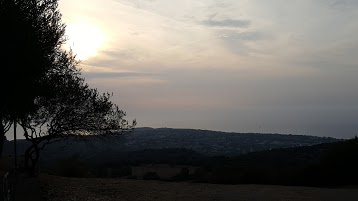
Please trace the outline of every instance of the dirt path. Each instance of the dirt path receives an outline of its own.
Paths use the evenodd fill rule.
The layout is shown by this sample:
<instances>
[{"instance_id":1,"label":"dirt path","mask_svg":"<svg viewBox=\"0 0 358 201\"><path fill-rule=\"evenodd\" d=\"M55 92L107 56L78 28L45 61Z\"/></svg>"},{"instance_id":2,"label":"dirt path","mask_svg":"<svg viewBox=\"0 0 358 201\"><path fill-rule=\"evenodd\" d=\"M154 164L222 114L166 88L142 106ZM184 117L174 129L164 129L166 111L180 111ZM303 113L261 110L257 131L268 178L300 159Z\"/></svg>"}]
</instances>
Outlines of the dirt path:
<instances>
[{"instance_id":1,"label":"dirt path","mask_svg":"<svg viewBox=\"0 0 358 201\"><path fill-rule=\"evenodd\" d=\"M210 184L188 183L178 183L154 181L114 179L83 179L67 178L44 175L40 177L40 181L45 193L50 201L70 200L83 201L99 201L103 200L116 201L152 201L156 200L165 201L337 201L358 201L358 188L334 189L330 189L303 187L269 186L263 185L224 185Z\"/></svg>"}]
</instances>

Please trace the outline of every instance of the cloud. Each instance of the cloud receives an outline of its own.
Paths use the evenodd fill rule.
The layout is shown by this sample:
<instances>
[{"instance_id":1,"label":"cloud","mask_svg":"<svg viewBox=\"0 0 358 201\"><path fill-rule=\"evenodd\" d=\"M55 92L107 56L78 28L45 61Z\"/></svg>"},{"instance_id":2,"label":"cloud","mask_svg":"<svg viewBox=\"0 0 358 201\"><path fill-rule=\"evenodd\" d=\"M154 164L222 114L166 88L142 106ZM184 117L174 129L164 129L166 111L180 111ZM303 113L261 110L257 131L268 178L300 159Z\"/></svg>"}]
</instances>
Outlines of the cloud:
<instances>
[{"instance_id":1,"label":"cloud","mask_svg":"<svg viewBox=\"0 0 358 201\"><path fill-rule=\"evenodd\" d=\"M273 39L275 38L271 34L259 31L239 31L231 29L222 29L220 30L219 30L217 34L218 34L223 46L229 51L235 55L248 56L254 54L267 54L264 50L264 44Z\"/></svg>"},{"instance_id":2,"label":"cloud","mask_svg":"<svg viewBox=\"0 0 358 201\"><path fill-rule=\"evenodd\" d=\"M214 20L211 19L207 20L201 21L201 25L202 24L206 26L215 27L222 27L235 28L239 27L242 28L246 28L250 26L251 22L248 20L237 20L233 19L219 20Z\"/></svg>"},{"instance_id":3,"label":"cloud","mask_svg":"<svg viewBox=\"0 0 358 201\"><path fill-rule=\"evenodd\" d=\"M255 41L267 39L273 39L267 34L262 32L252 31L246 31L242 32L229 30L224 30L223 32L222 30L220 37L231 41L231 40L250 41Z\"/></svg>"},{"instance_id":4,"label":"cloud","mask_svg":"<svg viewBox=\"0 0 358 201\"><path fill-rule=\"evenodd\" d=\"M358 129L353 120L358 118L358 96L354 90L358 83L356 54L358 45L356 34L358 30L357 12L358 0L319 0L315 1L303 0L286 3L282 0L263 1L253 0L199 0L195 1L139 0L114 0L78 1L62 0L65 19L87 16L100 24L107 32L108 40L105 47L95 56L81 63L80 67L87 71L83 74L93 86L105 91L114 92L113 100L139 120L142 125L150 126L199 127L208 129L246 131L260 131L256 124L271 132L285 132L285 129L295 129L294 133L329 135L344 135L349 136L352 129Z\"/></svg>"},{"instance_id":5,"label":"cloud","mask_svg":"<svg viewBox=\"0 0 358 201\"><path fill-rule=\"evenodd\" d=\"M330 2L329 6L334 9L342 10L353 9L358 9L356 8L358 5L358 1L354 0L336 0L331 2Z\"/></svg>"},{"instance_id":6,"label":"cloud","mask_svg":"<svg viewBox=\"0 0 358 201\"><path fill-rule=\"evenodd\" d=\"M113 78L130 77L138 77L151 75L147 73L131 72L83 72L82 74L87 78L89 79L94 78Z\"/></svg>"}]
</instances>

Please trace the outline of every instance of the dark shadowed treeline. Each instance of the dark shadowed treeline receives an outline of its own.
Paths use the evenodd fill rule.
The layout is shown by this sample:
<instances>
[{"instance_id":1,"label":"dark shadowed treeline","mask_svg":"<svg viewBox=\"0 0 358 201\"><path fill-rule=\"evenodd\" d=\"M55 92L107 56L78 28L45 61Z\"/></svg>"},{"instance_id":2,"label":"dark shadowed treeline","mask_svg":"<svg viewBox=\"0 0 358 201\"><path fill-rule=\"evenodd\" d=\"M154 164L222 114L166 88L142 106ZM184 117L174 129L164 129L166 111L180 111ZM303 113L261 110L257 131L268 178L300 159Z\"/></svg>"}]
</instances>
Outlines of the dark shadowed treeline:
<instances>
[{"instance_id":1,"label":"dark shadowed treeline","mask_svg":"<svg viewBox=\"0 0 358 201\"><path fill-rule=\"evenodd\" d=\"M320 186L354 185L358 184L358 162L357 158L358 152L358 139L354 139L342 142L303 147L280 149L262 152L252 153L234 158L218 157L209 159L206 164L202 165L195 176L197 181L215 183L238 184L268 184L291 185Z\"/></svg>"},{"instance_id":2,"label":"dark shadowed treeline","mask_svg":"<svg viewBox=\"0 0 358 201\"><path fill-rule=\"evenodd\" d=\"M152 179L168 181L181 181L228 184L264 184L287 185L318 186L324 187L331 186L354 185L358 185L358 163L356 159L358 152L358 139L350 140L332 143L328 143L310 146L277 149L240 155L236 157L222 156L209 157L188 149L161 149L153 150L149 149L140 151L124 153L122 154L128 156L125 159L117 154L118 160L112 157L107 158L97 159L92 158L86 159L74 156L62 160L46 170L50 173L64 176L79 177L121 177L135 179ZM142 172L140 177L132 170L139 168ZM159 177L166 174L162 172L171 172L172 176L168 177ZM177 172L173 176L173 170Z\"/></svg>"}]
</instances>

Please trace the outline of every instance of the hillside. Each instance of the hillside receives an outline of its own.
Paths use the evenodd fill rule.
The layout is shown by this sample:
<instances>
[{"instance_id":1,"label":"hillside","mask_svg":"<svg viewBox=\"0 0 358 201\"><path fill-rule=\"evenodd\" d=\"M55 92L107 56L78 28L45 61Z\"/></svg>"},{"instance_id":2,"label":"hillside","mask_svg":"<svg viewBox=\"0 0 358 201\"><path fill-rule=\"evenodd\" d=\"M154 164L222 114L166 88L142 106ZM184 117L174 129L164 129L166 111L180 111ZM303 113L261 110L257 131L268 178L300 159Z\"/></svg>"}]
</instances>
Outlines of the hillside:
<instances>
[{"instance_id":1,"label":"hillside","mask_svg":"<svg viewBox=\"0 0 358 201\"><path fill-rule=\"evenodd\" d=\"M341 142L329 143L310 146L287 148L278 149L266 151L250 153L246 155L242 155L235 157L217 157L209 158L196 173L198 180L204 182L217 183L240 184L246 183L265 184L293 185L316 186L330 186L353 185L357 185L358 177L358 162L357 158L358 152L358 138Z\"/></svg>"},{"instance_id":2,"label":"hillside","mask_svg":"<svg viewBox=\"0 0 358 201\"><path fill-rule=\"evenodd\" d=\"M223 155L228 156L234 156L251 152L290 147L305 146L339 141L338 139L322 137L295 135L273 134L249 133L232 133L204 130L160 128L156 129L150 128L136 128L133 133L115 138L110 138L106 140L89 139L83 142L76 142L69 140L62 142L58 142L48 146L42 154L42 157L48 158L67 157L76 154L84 158L90 157L99 153L104 153L119 154L125 152L129 152L138 151L146 149L160 149L167 148L186 149L194 151L207 156ZM18 140L18 153L23 153L28 144L25 140ZM6 142L4 146L4 153L11 154L13 150L11 142Z\"/></svg>"},{"instance_id":3,"label":"hillside","mask_svg":"<svg viewBox=\"0 0 358 201\"><path fill-rule=\"evenodd\" d=\"M267 134L249 134L231 133L186 129L160 129L142 128L129 135L99 141L90 138L85 142L75 142L70 140L50 145L41 155L41 166L46 173L79 177L124 177L141 178L153 168L146 169L145 164L165 164L170 165L164 171L185 165L192 169L192 173L179 174L180 170L172 177L163 178L156 176L153 171L150 178L172 181L192 181L210 183L239 184L267 184L290 185L319 186L331 186L356 185L358 177L356 170L358 166L356 158L358 154L358 143L357 139L343 141L331 138L323 138L311 136ZM131 174L134 167L144 167L142 176ZM19 147L25 148L26 141L19 141ZM245 152L240 152L249 147L251 151ZM108 173L109 168L112 173Z\"/></svg>"},{"instance_id":4,"label":"hillside","mask_svg":"<svg viewBox=\"0 0 358 201\"><path fill-rule=\"evenodd\" d=\"M245 133L231 133L206 130L184 129L158 128L160 129L146 128L139 128L131 135L126 136L124 145L130 150L151 149L174 148L181 148L190 149L205 155L236 155L243 154L255 151L260 151L278 148L302 146L333 142L337 141L337 139L311 136L277 134Z\"/></svg>"}]
</instances>

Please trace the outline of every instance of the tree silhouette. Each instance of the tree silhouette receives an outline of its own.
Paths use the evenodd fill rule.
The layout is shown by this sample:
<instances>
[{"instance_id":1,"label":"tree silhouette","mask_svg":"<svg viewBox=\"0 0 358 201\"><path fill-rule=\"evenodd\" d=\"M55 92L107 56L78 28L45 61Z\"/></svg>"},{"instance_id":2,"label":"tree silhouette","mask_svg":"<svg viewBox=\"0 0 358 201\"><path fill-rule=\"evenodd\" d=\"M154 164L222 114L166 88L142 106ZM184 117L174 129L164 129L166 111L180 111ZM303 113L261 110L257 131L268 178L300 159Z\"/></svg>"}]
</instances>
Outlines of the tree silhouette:
<instances>
[{"instance_id":1,"label":"tree silhouette","mask_svg":"<svg viewBox=\"0 0 358 201\"><path fill-rule=\"evenodd\" d=\"M0 113L1 129L0 127L1 151L2 151L3 138L6 132L10 128L11 122L16 121L35 111L36 111L35 98L40 96L44 96L49 91L44 91L43 80L47 72L57 61L57 56L61 51L61 46L65 40L64 36L65 26L61 21L61 16L57 8L57 0L0 0L0 25L1 27L0 36L2 52L0 55L1 67L0 88L2 95L0 102Z\"/></svg>"},{"instance_id":2,"label":"tree silhouette","mask_svg":"<svg viewBox=\"0 0 358 201\"><path fill-rule=\"evenodd\" d=\"M80 76L80 71L75 67L78 63L72 53L64 51L61 47L66 40L65 33L65 26L61 21L61 15L58 9L57 0L0 0L0 37L3 51L0 55L1 65L0 89L3 95L0 101L0 135L2 139L13 121L19 122L24 131L24 135L32 144L25 154L27 166L34 171L39 155L39 150L47 144L65 137L84 136L90 135L99 136L105 134L118 134L130 130L135 125L135 121L131 125L124 119L125 113L109 100L111 94L99 94L97 90L89 87Z\"/></svg>"},{"instance_id":3,"label":"tree silhouette","mask_svg":"<svg viewBox=\"0 0 358 201\"><path fill-rule=\"evenodd\" d=\"M63 66L60 65L48 74L48 80L52 81L46 85L51 87L56 92L50 97L40 97L36 99L38 108L36 112L21 121L20 124L24 130L26 139L33 143L26 151L25 157L26 165L32 173L35 171L39 155L39 151L48 144L56 141L70 138L76 140L94 138L99 139L113 135L123 134L130 131L136 123L129 124L127 120L124 119L125 113L109 100L111 95L107 93L103 94L99 94L97 90L89 87L84 81L75 65L74 57L63 54L61 64L68 64Z\"/></svg>"}]
</instances>

